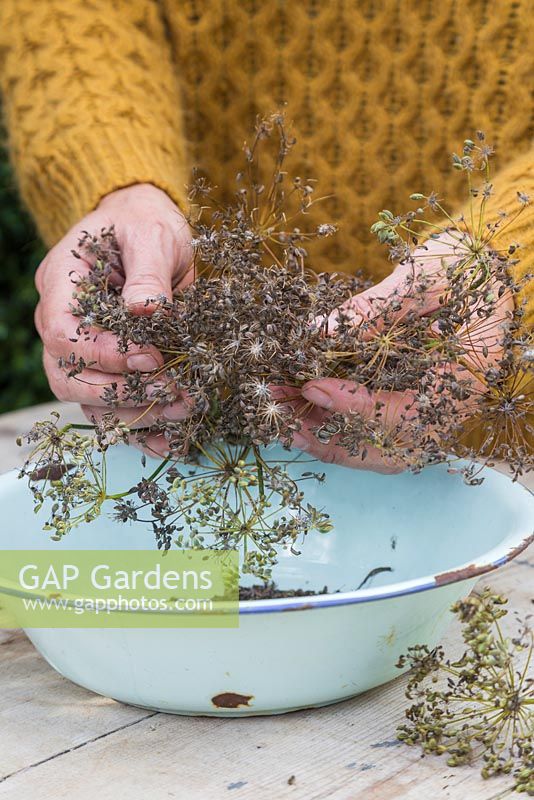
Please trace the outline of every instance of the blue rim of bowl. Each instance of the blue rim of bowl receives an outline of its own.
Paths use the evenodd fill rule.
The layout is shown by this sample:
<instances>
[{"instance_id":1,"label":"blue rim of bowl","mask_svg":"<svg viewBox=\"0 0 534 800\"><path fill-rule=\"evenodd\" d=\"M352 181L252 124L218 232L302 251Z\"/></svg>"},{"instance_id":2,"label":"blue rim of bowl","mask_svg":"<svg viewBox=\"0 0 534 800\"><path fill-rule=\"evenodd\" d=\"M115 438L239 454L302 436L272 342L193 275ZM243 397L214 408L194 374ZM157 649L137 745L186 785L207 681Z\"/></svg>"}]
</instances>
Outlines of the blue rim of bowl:
<instances>
[{"instance_id":1,"label":"blue rim of bowl","mask_svg":"<svg viewBox=\"0 0 534 800\"><path fill-rule=\"evenodd\" d=\"M344 606L390 599L440 588L451 584L472 581L485 574L491 572L512 561L534 542L534 530L511 547L509 541L507 551L504 544L494 549L506 551L499 557L485 563L467 563L438 574L414 578L374 589L364 589L345 592L312 595L290 598L279 598L239 601L239 615L292 612ZM235 605L230 611L219 607L214 614L235 613ZM518 484L529 496L534 497L534 492L524 485ZM2 474L2 477L19 472L16 469ZM22 596L24 593L15 592Z\"/></svg>"},{"instance_id":2,"label":"blue rim of bowl","mask_svg":"<svg viewBox=\"0 0 534 800\"><path fill-rule=\"evenodd\" d=\"M279 612L287 612L328 608L391 599L439 588L456 583L475 580L479 577L509 563L529 547L534 541L534 529L516 544L508 542L508 549L502 546L495 549L505 551L499 557L485 563L466 563L452 569L429 576L423 576L382 587L332 594L313 595L296 598L286 598L249 601L239 601L239 614L257 614ZM529 496L534 497L534 491L523 485L518 484Z\"/></svg>"},{"instance_id":3,"label":"blue rim of bowl","mask_svg":"<svg viewBox=\"0 0 534 800\"><path fill-rule=\"evenodd\" d=\"M482 575L497 569L513 560L534 542L534 531L503 555L485 564L467 564L433 576L417 578L396 583L383 588L371 589L331 594L322 594L293 598L279 598L259 600L239 601L239 615L294 612L336 607L392 599L443 587L452 584L473 581ZM212 613L217 614L235 613L235 605L217 601L217 607ZM24 592L8 590L0 585L0 594L5 593L23 597L28 595ZM135 611L121 613L133 613L147 615L158 612ZM190 612L166 612L170 613L186 613Z\"/></svg>"},{"instance_id":4,"label":"blue rim of bowl","mask_svg":"<svg viewBox=\"0 0 534 800\"><path fill-rule=\"evenodd\" d=\"M391 599L434 589L460 582L471 581L512 561L534 542L534 532L527 536L497 559L484 564L470 563L432 576L419 578L392 584L388 587L331 594L314 595L302 597L244 601L239 602L239 614L254 614L310 610L363 603Z\"/></svg>"}]
</instances>

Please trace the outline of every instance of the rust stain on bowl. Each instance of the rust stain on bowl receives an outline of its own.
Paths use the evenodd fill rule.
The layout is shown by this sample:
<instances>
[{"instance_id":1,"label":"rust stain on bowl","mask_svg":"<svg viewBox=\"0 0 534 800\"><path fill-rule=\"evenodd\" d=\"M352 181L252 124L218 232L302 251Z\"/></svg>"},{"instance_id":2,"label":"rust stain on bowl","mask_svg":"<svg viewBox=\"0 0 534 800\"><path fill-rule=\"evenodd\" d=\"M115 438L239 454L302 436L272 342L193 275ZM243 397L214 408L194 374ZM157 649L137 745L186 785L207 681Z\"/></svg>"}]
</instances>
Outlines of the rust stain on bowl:
<instances>
[{"instance_id":1,"label":"rust stain on bowl","mask_svg":"<svg viewBox=\"0 0 534 800\"><path fill-rule=\"evenodd\" d=\"M481 575L494 569L493 565L479 566L472 564L463 568L442 573L435 576L435 581L438 586L458 581L464 580Z\"/></svg>"},{"instance_id":2,"label":"rust stain on bowl","mask_svg":"<svg viewBox=\"0 0 534 800\"><path fill-rule=\"evenodd\" d=\"M466 567L441 573L435 576L435 581L438 586L458 581L465 580L485 574L496 569L502 565L495 565L491 564L482 566L471 564ZM510 550L506 555L506 563L512 560L529 546L534 540L534 533L525 539L518 545Z\"/></svg>"},{"instance_id":3,"label":"rust stain on bowl","mask_svg":"<svg viewBox=\"0 0 534 800\"><path fill-rule=\"evenodd\" d=\"M243 706L249 707L249 703L255 696L231 692L226 692L215 695L211 699L212 704L217 708L223 708L234 709Z\"/></svg>"}]
</instances>

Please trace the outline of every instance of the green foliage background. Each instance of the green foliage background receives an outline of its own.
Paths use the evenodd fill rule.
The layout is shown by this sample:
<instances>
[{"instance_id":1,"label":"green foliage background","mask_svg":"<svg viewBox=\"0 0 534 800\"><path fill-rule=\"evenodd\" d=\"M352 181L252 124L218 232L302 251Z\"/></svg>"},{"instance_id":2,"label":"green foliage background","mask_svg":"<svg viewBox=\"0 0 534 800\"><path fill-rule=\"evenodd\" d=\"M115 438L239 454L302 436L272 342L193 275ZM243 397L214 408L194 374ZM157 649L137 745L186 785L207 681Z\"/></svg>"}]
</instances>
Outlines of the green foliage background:
<instances>
[{"instance_id":1,"label":"green foliage background","mask_svg":"<svg viewBox=\"0 0 534 800\"><path fill-rule=\"evenodd\" d=\"M30 218L22 207L5 150L3 147L0 151L0 413L48 400L51 396L41 363L41 344L33 324L33 313L38 298L33 281L35 271L45 252Z\"/></svg>"}]
</instances>

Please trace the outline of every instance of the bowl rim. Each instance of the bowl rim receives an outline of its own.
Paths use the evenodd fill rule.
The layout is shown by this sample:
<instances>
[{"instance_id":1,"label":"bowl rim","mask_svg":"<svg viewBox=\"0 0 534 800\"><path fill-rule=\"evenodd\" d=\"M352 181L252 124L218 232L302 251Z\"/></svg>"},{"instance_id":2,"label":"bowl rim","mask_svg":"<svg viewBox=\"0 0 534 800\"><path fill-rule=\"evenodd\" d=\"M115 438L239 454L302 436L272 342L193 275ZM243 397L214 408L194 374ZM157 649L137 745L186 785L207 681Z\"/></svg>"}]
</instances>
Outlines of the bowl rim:
<instances>
[{"instance_id":1,"label":"bowl rim","mask_svg":"<svg viewBox=\"0 0 534 800\"><path fill-rule=\"evenodd\" d=\"M240 600L238 604L239 615L291 612L330 608L391 599L439 588L456 583L472 581L485 574L493 571L510 562L528 548L534 541L534 528L528 534L522 533L511 535L487 552L481 554L473 561L466 562L439 573L418 577L389 584L381 587L295 597L252 600ZM534 491L514 480L499 470L486 466L486 469L499 474L512 483L521 491L534 498ZM235 603L216 602L213 614L235 613ZM9 477L18 477L19 470L15 468L0 474L0 482ZM137 610L120 612L147 615L160 612ZM186 614L190 612L173 610L165 613L176 614ZM490 561L487 557L490 553L494 556ZM5 587L0 584L0 595Z\"/></svg>"},{"instance_id":2,"label":"bowl rim","mask_svg":"<svg viewBox=\"0 0 534 800\"><path fill-rule=\"evenodd\" d=\"M240 601L239 614L247 614L307 610L348 605L391 599L443 587L452 584L476 580L479 576L495 570L513 560L534 542L534 531L496 559L485 563L466 562L445 572L390 584L384 587L331 594L321 594L295 598L280 598L251 601Z\"/></svg>"},{"instance_id":3,"label":"bowl rim","mask_svg":"<svg viewBox=\"0 0 534 800\"><path fill-rule=\"evenodd\" d=\"M398 582L379 587L332 594L321 594L295 598L280 598L250 601L239 601L239 614L247 614L307 610L348 605L391 599L443 587L451 584L472 581L485 574L493 571L510 562L528 548L534 541L534 528L527 534L521 533L508 537L489 551L481 554L474 561L464 562L445 571ZM514 480L501 471L491 467L486 467L512 482L521 491L534 498L534 491ZM495 556L488 560L489 552Z\"/></svg>"}]
</instances>

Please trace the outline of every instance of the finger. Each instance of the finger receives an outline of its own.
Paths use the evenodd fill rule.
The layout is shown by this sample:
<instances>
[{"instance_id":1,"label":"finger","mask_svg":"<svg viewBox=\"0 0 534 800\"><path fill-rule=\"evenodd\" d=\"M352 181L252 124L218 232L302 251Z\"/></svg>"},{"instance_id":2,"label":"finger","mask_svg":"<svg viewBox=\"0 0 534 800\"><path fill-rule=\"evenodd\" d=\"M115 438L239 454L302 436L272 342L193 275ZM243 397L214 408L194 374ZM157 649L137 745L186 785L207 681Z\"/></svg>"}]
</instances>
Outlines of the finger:
<instances>
[{"instance_id":1,"label":"finger","mask_svg":"<svg viewBox=\"0 0 534 800\"><path fill-rule=\"evenodd\" d=\"M151 345L139 346L129 342L127 353L119 353L117 339L112 333L93 328L77 332L79 320L69 312L48 315L43 303L39 302L35 314L35 324L48 352L56 359L63 358L68 359L73 352L78 361L81 357L93 369L108 373L131 372L137 370L144 373L155 371L163 365L164 359L160 352Z\"/></svg>"},{"instance_id":2,"label":"finger","mask_svg":"<svg viewBox=\"0 0 534 800\"><path fill-rule=\"evenodd\" d=\"M371 446L365 447L365 456L350 456L347 451L339 443L339 437L333 437L327 445L319 442L312 429L321 425L330 415L314 404L310 410L309 406L311 402L301 395L298 389L287 386L270 386L272 396L276 399L289 402L301 420L301 429L293 435L292 445L297 448L324 462L338 464L352 468L369 470L387 474L394 474L404 471L405 467L398 461L383 456L377 448Z\"/></svg>"},{"instance_id":3,"label":"finger","mask_svg":"<svg viewBox=\"0 0 534 800\"><path fill-rule=\"evenodd\" d=\"M154 458L166 458L170 456L169 447L169 443L163 433L156 434L150 434L143 439L143 443L136 443L138 447L140 445L144 453Z\"/></svg>"},{"instance_id":4,"label":"finger","mask_svg":"<svg viewBox=\"0 0 534 800\"><path fill-rule=\"evenodd\" d=\"M119 228L117 234L121 250L125 274L125 281L122 293L124 301L133 312L141 315L153 313L155 304L147 302L163 297L168 299L172 297L173 285L177 276L190 282L192 277L188 268L191 263L191 249L189 229L186 220L178 214L174 225L149 218L145 224Z\"/></svg>"},{"instance_id":5,"label":"finger","mask_svg":"<svg viewBox=\"0 0 534 800\"><path fill-rule=\"evenodd\" d=\"M428 315L439 308L439 299L445 287L444 282L431 274L425 275L424 290L420 277L406 269L398 269L380 283L351 298L329 315L327 325L328 334L334 334L342 322L359 328L362 324L370 327L370 335L384 327L384 321L380 315L387 308L388 321L402 320L410 311L414 311L420 316Z\"/></svg>"},{"instance_id":6,"label":"finger","mask_svg":"<svg viewBox=\"0 0 534 800\"><path fill-rule=\"evenodd\" d=\"M339 443L339 438L335 436L327 444L319 442L311 429L323 423L325 416L320 411L316 410L302 421L302 429L293 435L293 446L314 457L324 462L342 465L353 469L368 470L384 474L396 474L405 470L402 464L390 458L382 456L379 450L371 446L363 448L362 453L356 456L351 456Z\"/></svg>"},{"instance_id":7,"label":"finger","mask_svg":"<svg viewBox=\"0 0 534 800\"><path fill-rule=\"evenodd\" d=\"M43 356L43 363L52 391L58 399L67 402L76 402L81 404L99 406L109 406L105 399L106 389L113 390L120 404L128 407L137 408L142 407L129 397L130 393L123 375L106 373L91 369L85 369L78 375L69 378L66 370L58 366L57 359L45 350ZM146 389L149 399L153 397L159 404L164 404L167 398L162 395L163 386L159 384L154 384ZM171 397L171 387L165 387L165 394ZM173 401L178 393L172 393Z\"/></svg>"},{"instance_id":8,"label":"finger","mask_svg":"<svg viewBox=\"0 0 534 800\"><path fill-rule=\"evenodd\" d=\"M269 389L272 399L280 401L295 401L301 399L302 396L300 387L295 387L284 384L270 384Z\"/></svg>"},{"instance_id":9,"label":"finger","mask_svg":"<svg viewBox=\"0 0 534 800\"><path fill-rule=\"evenodd\" d=\"M168 444L163 435L163 434L144 434L137 437L133 436L129 439L128 444L140 451L148 457L157 459L166 458L170 456Z\"/></svg>"},{"instance_id":10,"label":"finger","mask_svg":"<svg viewBox=\"0 0 534 800\"><path fill-rule=\"evenodd\" d=\"M173 277L172 288L173 290L178 289L182 291L190 285L196 280L196 269L194 261L191 255L191 259L187 264L186 268ZM192 251L189 247L187 251L192 253Z\"/></svg>"},{"instance_id":11,"label":"finger","mask_svg":"<svg viewBox=\"0 0 534 800\"><path fill-rule=\"evenodd\" d=\"M161 405L149 405L130 408L122 406L112 409L107 407L92 405L82 405L83 412L90 421L100 422L104 416L110 412L127 426L133 430L140 428L147 428L158 423L165 422L164 411L165 407ZM190 413L188 406L184 403L177 402L174 405L176 415L175 420L179 421L178 412L180 406L182 415L181 420L186 419Z\"/></svg>"},{"instance_id":12,"label":"finger","mask_svg":"<svg viewBox=\"0 0 534 800\"><path fill-rule=\"evenodd\" d=\"M382 327L380 312L387 307L389 320L401 319L410 311L416 310L419 315L423 316L431 313L439 308L439 299L448 284L447 275L447 262L466 257L465 247L451 236L442 235L439 240L431 240L419 247L412 262L399 264L384 280L350 299L332 312L328 318L328 334L334 333L342 320L356 326L373 322L378 330ZM325 318L317 321L324 324Z\"/></svg>"},{"instance_id":13,"label":"finger","mask_svg":"<svg viewBox=\"0 0 534 800\"><path fill-rule=\"evenodd\" d=\"M89 271L89 263L84 259L76 259L72 254L71 250L76 247L78 234L72 231L51 251L39 267L36 278L36 282L41 298L35 313L35 324L47 350L57 358L61 357L68 358L74 351L78 359L82 356L87 363L93 362L96 369L113 373L130 371L138 369L144 372L154 370L163 363L163 358L155 347L130 345L127 353L119 354L116 336L108 332L90 329L79 334L77 330L80 320L71 313L70 307L75 301L75 282Z\"/></svg>"},{"instance_id":14,"label":"finger","mask_svg":"<svg viewBox=\"0 0 534 800\"><path fill-rule=\"evenodd\" d=\"M146 434L142 434L138 438L133 440L134 445L139 447L148 455L155 457L169 457L174 461L184 461L189 448L187 441L184 442L182 435L178 441L172 430L168 428L164 431Z\"/></svg>"},{"instance_id":15,"label":"finger","mask_svg":"<svg viewBox=\"0 0 534 800\"><path fill-rule=\"evenodd\" d=\"M343 413L356 412L368 419L374 419L378 418L390 425L396 426L407 420L417 416L416 401L416 393L412 391L387 391L371 392L365 387L340 379L329 378L309 382L302 387L301 392L303 397L317 407L326 411Z\"/></svg>"},{"instance_id":16,"label":"finger","mask_svg":"<svg viewBox=\"0 0 534 800\"><path fill-rule=\"evenodd\" d=\"M141 450L146 455L152 458L169 458L171 455L169 445L169 441L162 431L161 433L141 434L130 439L129 444ZM175 454L172 460L179 460Z\"/></svg>"},{"instance_id":17,"label":"finger","mask_svg":"<svg viewBox=\"0 0 534 800\"><path fill-rule=\"evenodd\" d=\"M150 433L140 433L136 435L136 431L162 422L162 406L148 406L135 409L122 408L113 409L114 417L123 422L132 432L128 443L140 450L146 455L155 458L167 457L170 455L169 442L163 431ZM82 405L82 410L87 419L93 424L98 423L110 410L101 407ZM189 413L188 407L184 405L184 419Z\"/></svg>"}]
</instances>

